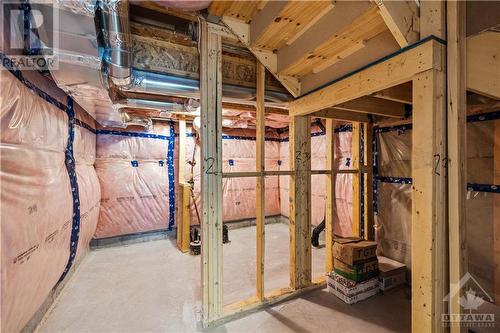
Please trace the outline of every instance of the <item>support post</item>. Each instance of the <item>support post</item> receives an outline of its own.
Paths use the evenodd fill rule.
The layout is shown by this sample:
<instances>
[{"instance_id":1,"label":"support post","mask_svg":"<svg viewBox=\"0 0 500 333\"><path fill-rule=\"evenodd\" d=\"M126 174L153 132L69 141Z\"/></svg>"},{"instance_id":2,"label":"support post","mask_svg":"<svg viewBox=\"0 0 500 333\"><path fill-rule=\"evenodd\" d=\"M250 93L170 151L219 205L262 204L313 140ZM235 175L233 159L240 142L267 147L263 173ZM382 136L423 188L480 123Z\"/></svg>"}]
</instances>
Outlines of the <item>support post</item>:
<instances>
[{"instance_id":1,"label":"support post","mask_svg":"<svg viewBox=\"0 0 500 333\"><path fill-rule=\"evenodd\" d=\"M222 76L221 72L222 60L222 49L221 36L210 29L210 24L203 20L199 23L200 35L200 86L201 108L201 155L202 159L201 176L202 214L202 254L203 322L205 326L222 316L222 312L222 183Z\"/></svg>"},{"instance_id":2,"label":"support post","mask_svg":"<svg viewBox=\"0 0 500 333\"><path fill-rule=\"evenodd\" d=\"M500 265L498 264L500 261L500 195L494 193L494 204L494 209L493 213L494 219L493 223L494 223L493 229L494 233L494 259L496 264L494 274L494 299L496 303L500 303ZM494 137L494 184L500 184L500 120L495 120Z\"/></svg>"},{"instance_id":3,"label":"support post","mask_svg":"<svg viewBox=\"0 0 500 333\"><path fill-rule=\"evenodd\" d=\"M257 255L256 270L256 295L259 300L264 300L264 271L265 249L265 177L263 173L256 178L256 242ZM256 156L256 172L265 172L265 109L264 102L265 68L261 62L257 61L256 68Z\"/></svg>"},{"instance_id":4,"label":"support post","mask_svg":"<svg viewBox=\"0 0 500 333\"><path fill-rule=\"evenodd\" d=\"M332 252L334 229L334 219L336 206L335 201L335 184L336 174L334 153L335 149L334 124L336 123L331 119L326 119L326 162L325 169L330 170L330 174L327 175L326 192L325 230L325 241L326 245L325 254L325 265L326 273L333 271L333 256Z\"/></svg>"},{"instance_id":5,"label":"support post","mask_svg":"<svg viewBox=\"0 0 500 333\"><path fill-rule=\"evenodd\" d=\"M447 5L447 85L448 97L447 101L448 175L448 203L449 225L449 269L450 287L449 314L462 314L460 303L461 290L459 288L459 281L467 271L467 265L466 218L465 205L467 189L467 176L466 167L467 163L466 144L466 59L466 49L465 45L466 29L465 1L449 1ZM453 325L450 330L457 333L464 329L459 325Z\"/></svg>"},{"instance_id":6,"label":"support post","mask_svg":"<svg viewBox=\"0 0 500 333\"><path fill-rule=\"evenodd\" d=\"M361 170L360 155L360 147L361 149L360 140L361 139L360 132L361 124L353 121L352 126L352 134L351 157L352 168L359 171L352 175L352 185L353 189L352 194L352 235L356 237L361 236L361 201L360 180L362 175Z\"/></svg>"},{"instance_id":7,"label":"support post","mask_svg":"<svg viewBox=\"0 0 500 333\"><path fill-rule=\"evenodd\" d=\"M290 155L290 167L293 172L290 178L290 266L290 287L293 289L300 289L311 285L311 188L311 150L310 127L310 120L309 116L297 116L290 119L289 135Z\"/></svg>"},{"instance_id":8,"label":"support post","mask_svg":"<svg viewBox=\"0 0 500 333\"><path fill-rule=\"evenodd\" d=\"M363 130L364 136L364 176L364 197L362 198L364 201L364 238L367 240L375 240L374 220L373 203L373 155L372 151L373 129L373 123L366 123Z\"/></svg>"},{"instance_id":9,"label":"support post","mask_svg":"<svg viewBox=\"0 0 500 333\"><path fill-rule=\"evenodd\" d=\"M177 193L178 197L176 229L177 239L177 247L183 252L189 252L189 231L190 225L189 212L190 186L185 183L186 143L186 121L183 119L179 119L179 141L177 173L178 175L178 184Z\"/></svg>"},{"instance_id":10,"label":"support post","mask_svg":"<svg viewBox=\"0 0 500 333\"><path fill-rule=\"evenodd\" d=\"M412 195L412 229L411 234L412 242L412 332L440 332L444 330L441 319L447 303L443 301L448 289L447 263L446 176L446 116L445 112L446 102L446 86L444 66L444 47L441 48L442 70L433 69L416 75L413 81L413 123L412 176L413 180Z\"/></svg>"}]
</instances>

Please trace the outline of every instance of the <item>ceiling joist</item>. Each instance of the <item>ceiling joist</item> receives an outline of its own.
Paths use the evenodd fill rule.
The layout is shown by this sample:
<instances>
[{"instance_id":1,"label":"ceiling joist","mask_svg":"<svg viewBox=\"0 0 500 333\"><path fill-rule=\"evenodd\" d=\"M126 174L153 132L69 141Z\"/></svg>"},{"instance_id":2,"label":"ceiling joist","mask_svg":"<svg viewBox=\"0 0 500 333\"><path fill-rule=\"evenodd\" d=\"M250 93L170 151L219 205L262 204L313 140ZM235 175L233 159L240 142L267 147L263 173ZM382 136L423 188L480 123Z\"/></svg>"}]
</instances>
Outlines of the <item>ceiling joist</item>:
<instances>
[{"instance_id":1,"label":"ceiling joist","mask_svg":"<svg viewBox=\"0 0 500 333\"><path fill-rule=\"evenodd\" d=\"M355 112L378 115L383 116L394 118L403 118L405 115L405 105L397 102L381 99L374 97L369 96L365 96L347 102L336 105L335 108L348 111Z\"/></svg>"},{"instance_id":2,"label":"ceiling joist","mask_svg":"<svg viewBox=\"0 0 500 333\"><path fill-rule=\"evenodd\" d=\"M406 82L406 83L392 87L376 92L372 96L383 99L397 102L407 104L412 104L412 82Z\"/></svg>"},{"instance_id":3,"label":"ceiling joist","mask_svg":"<svg viewBox=\"0 0 500 333\"><path fill-rule=\"evenodd\" d=\"M372 38L387 30L387 27L379 14L377 6L372 6L369 10L364 13L342 29L336 34L329 34L330 38L309 52L305 53L293 62L284 68L280 68L279 73L283 75L302 77L310 73L324 62L329 62L331 58L336 58L355 44L363 43Z\"/></svg>"},{"instance_id":4,"label":"ceiling joist","mask_svg":"<svg viewBox=\"0 0 500 333\"><path fill-rule=\"evenodd\" d=\"M267 50L277 50L284 46L293 42L299 35L303 33L329 11L334 7L331 1L275 1L267 5L265 10L256 15L252 21L250 28L251 34L251 46L255 48Z\"/></svg>"},{"instance_id":5,"label":"ceiling joist","mask_svg":"<svg viewBox=\"0 0 500 333\"><path fill-rule=\"evenodd\" d=\"M332 119L345 121L352 122L356 122L369 123L370 119L368 114L362 113L352 112L335 108L330 108L323 110L319 111L311 115L312 117Z\"/></svg>"}]
</instances>

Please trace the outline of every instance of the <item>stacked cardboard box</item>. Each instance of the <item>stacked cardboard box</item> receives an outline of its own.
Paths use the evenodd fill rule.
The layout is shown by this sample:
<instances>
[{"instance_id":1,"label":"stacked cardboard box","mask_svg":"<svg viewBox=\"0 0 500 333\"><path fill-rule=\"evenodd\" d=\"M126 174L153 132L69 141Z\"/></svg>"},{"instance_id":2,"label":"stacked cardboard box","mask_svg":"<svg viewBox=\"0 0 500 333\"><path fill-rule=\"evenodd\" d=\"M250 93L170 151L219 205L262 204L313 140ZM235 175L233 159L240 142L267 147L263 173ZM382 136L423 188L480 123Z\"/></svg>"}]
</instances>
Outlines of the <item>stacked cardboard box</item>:
<instances>
[{"instance_id":1,"label":"stacked cardboard box","mask_svg":"<svg viewBox=\"0 0 500 333\"><path fill-rule=\"evenodd\" d=\"M332 251L334 259L334 270L328 277L328 290L347 303L352 304L376 294L379 290L378 274L379 272L378 262L376 254L377 242L367 241L358 238L336 238L333 245Z\"/></svg>"},{"instance_id":2,"label":"stacked cardboard box","mask_svg":"<svg viewBox=\"0 0 500 333\"><path fill-rule=\"evenodd\" d=\"M380 290L385 291L391 289L397 286L402 285L406 282L406 266L403 264L394 260L381 256L378 257L379 265L379 278Z\"/></svg>"}]
</instances>

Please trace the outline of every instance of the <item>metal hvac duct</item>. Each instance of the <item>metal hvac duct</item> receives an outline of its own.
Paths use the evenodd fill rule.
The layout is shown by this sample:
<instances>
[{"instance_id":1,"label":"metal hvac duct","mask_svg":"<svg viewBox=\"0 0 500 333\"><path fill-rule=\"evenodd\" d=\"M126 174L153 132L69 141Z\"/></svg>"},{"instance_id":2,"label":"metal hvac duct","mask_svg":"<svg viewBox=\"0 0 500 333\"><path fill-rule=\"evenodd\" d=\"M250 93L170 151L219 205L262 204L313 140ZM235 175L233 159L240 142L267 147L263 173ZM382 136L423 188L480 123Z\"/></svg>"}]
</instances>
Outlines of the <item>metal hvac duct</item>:
<instances>
[{"instance_id":1,"label":"metal hvac duct","mask_svg":"<svg viewBox=\"0 0 500 333\"><path fill-rule=\"evenodd\" d=\"M131 40L129 18L129 2L125 0L102 0L101 28L106 50L105 58L108 68L107 74L119 91L149 94L179 96L191 98L199 98L199 80L132 69ZM224 84L222 88L224 97L232 99L239 99L245 101L252 101L255 97L255 89L250 88ZM277 103L285 103L291 100L291 96L286 93L265 91L265 101Z\"/></svg>"},{"instance_id":2,"label":"metal hvac duct","mask_svg":"<svg viewBox=\"0 0 500 333\"><path fill-rule=\"evenodd\" d=\"M101 3L101 30L105 49L104 58L107 64L108 75L115 85L120 86L129 85L131 81L131 68L132 64L131 41L129 14L129 4L128 0L103 0Z\"/></svg>"},{"instance_id":3,"label":"metal hvac duct","mask_svg":"<svg viewBox=\"0 0 500 333\"><path fill-rule=\"evenodd\" d=\"M131 98L120 100L112 105L115 110L120 110L128 108L136 109L155 110L157 111L180 112L184 111L184 106L181 104L151 100Z\"/></svg>"}]
</instances>

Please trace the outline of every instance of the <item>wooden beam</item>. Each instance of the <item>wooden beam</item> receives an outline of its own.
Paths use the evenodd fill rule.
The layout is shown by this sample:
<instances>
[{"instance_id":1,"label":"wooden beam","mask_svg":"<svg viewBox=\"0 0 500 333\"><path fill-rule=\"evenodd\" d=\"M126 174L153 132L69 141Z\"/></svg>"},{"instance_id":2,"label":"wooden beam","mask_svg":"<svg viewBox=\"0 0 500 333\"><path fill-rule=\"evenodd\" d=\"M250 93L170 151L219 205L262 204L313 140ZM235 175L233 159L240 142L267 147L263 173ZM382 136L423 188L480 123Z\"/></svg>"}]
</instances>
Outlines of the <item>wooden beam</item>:
<instances>
[{"instance_id":1,"label":"wooden beam","mask_svg":"<svg viewBox=\"0 0 500 333\"><path fill-rule=\"evenodd\" d=\"M361 40L356 42L350 46L342 50L337 54L326 60L320 63L320 64L313 68L312 73L316 74L320 72L353 54L366 46L366 42L365 40Z\"/></svg>"},{"instance_id":2,"label":"wooden beam","mask_svg":"<svg viewBox=\"0 0 500 333\"><path fill-rule=\"evenodd\" d=\"M435 59L436 51L441 49L442 45L438 42L434 40L430 40L422 44L398 54L389 59L371 66L362 71L335 82L319 90L291 102L289 112L290 116L304 115L343 103L356 98L371 94L384 89L412 80L414 75L432 68L440 69L442 64Z\"/></svg>"},{"instance_id":3,"label":"wooden beam","mask_svg":"<svg viewBox=\"0 0 500 333\"><path fill-rule=\"evenodd\" d=\"M494 204L494 209L493 213L494 219L493 223L494 241L494 262L496 263L494 273L494 296L495 302L499 302L500 298L500 265L497 264L500 262L500 197L497 193L493 196ZM495 120L494 131L494 184L500 184L500 120Z\"/></svg>"},{"instance_id":4,"label":"wooden beam","mask_svg":"<svg viewBox=\"0 0 500 333\"><path fill-rule=\"evenodd\" d=\"M374 218L373 203L373 154L372 150L373 132L373 127L372 123L363 123L364 153L364 168L367 172L363 175L364 179L364 197L362 198L364 201L364 238L367 240L375 240Z\"/></svg>"},{"instance_id":5,"label":"wooden beam","mask_svg":"<svg viewBox=\"0 0 500 333\"><path fill-rule=\"evenodd\" d=\"M302 51L301 56L287 66L280 67L279 74L283 75L300 77L301 78L312 72L316 68L321 67L324 62L330 64L330 59L339 57L355 44L363 41L367 41L388 30L386 26L379 14L376 6L372 6L369 10L346 26L336 34L328 34L330 38L310 52L306 53Z\"/></svg>"},{"instance_id":6,"label":"wooden beam","mask_svg":"<svg viewBox=\"0 0 500 333\"><path fill-rule=\"evenodd\" d=\"M183 252L188 252L190 248L190 208L191 188L189 184L185 184L179 183L178 190L178 205L177 228L176 232L177 238L177 245L179 249Z\"/></svg>"},{"instance_id":7,"label":"wooden beam","mask_svg":"<svg viewBox=\"0 0 500 333\"><path fill-rule=\"evenodd\" d=\"M415 1L395 1L375 0L376 3L379 9L379 12L389 29L400 46L401 47L405 47L419 40L419 33L418 28L419 24L418 9L417 5Z\"/></svg>"},{"instance_id":8,"label":"wooden beam","mask_svg":"<svg viewBox=\"0 0 500 333\"><path fill-rule=\"evenodd\" d=\"M361 194L360 179L362 175L361 173L360 152L361 144L360 146L361 134L361 124L356 122L352 124L351 158L352 168L359 171L356 173L352 174L352 236L358 237L361 236Z\"/></svg>"},{"instance_id":9,"label":"wooden beam","mask_svg":"<svg viewBox=\"0 0 500 333\"><path fill-rule=\"evenodd\" d=\"M412 104L412 88L411 81L392 87L376 92L371 96L375 97L388 100L406 104Z\"/></svg>"},{"instance_id":10,"label":"wooden beam","mask_svg":"<svg viewBox=\"0 0 500 333\"><path fill-rule=\"evenodd\" d=\"M291 40L295 40L297 35L305 33L304 29L308 28L334 7L331 1L276 1L270 3L252 22L250 27L252 47L265 50L277 50L284 46Z\"/></svg>"},{"instance_id":11,"label":"wooden beam","mask_svg":"<svg viewBox=\"0 0 500 333\"><path fill-rule=\"evenodd\" d=\"M457 315L463 313L460 303L461 291L458 287L461 279L467 271L467 242L466 213L465 209L466 203L467 183L466 122L467 114L466 91L466 50L465 43L466 15L465 11L466 3L462 1L452 1L447 4L447 114L448 184L448 210L449 232L449 270L450 288L449 313ZM450 330L457 333L461 331L460 325L453 325Z\"/></svg>"},{"instance_id":12,"label":"wooden beam","mask_svg":"<svg viewBox=\"0 0 500 333\"><path fill-rule=\"evenodd\" d=\"M189 220L190 212L190 185L185 182L186 147L186 119L180 119L178 124L179 124L178 162L177 169L178 181L179 185L177 193L178 193L178 202L176 227L177 229L177 244L179 249L183 252L188 252L189 250L190 218Z\"/></svg>"},{"instance_id":13,"label":"wooden beam","mask_svg":"<svg viewBox=\"0 0 500 333\"><path fill-rule=\"evenodd\" d=\"M304 54L308 54L331 38L331 35L337 34L345 27L358 17L362 15L370 6L370 2L351 2L337 1L334 8L325 15L312 26L308 29L292 43L279 49L277 52L279 58L278 71L282 71L300 59Z\"/></svg>"},{"instance_id":14,"label":"wooden beam","mask_svg":"<svg viewBox=\"0 0 500 333\"><path fill-rule=\"evenodd\" d=\"M266 11L260 11L254 18L250 24L250 45L255 46L255 42L268 28L270 24L279 17L280 12L290 3L286 1L271 1L266 7Z\"/></svg>"},{"instance_id":15,"label":"wooden beam","mask_svg":"<svg viewBox=\"0 0 500 333\"><path fill-rule=\"evenodd\" d=\"M413 99L412 164L412 229L411 233L412 255L412 332L439 332L444 330L441 319L446 305L443 301L448 289L447 277L447 255L446 184L446 116L445 112L446 102L446 89L445 72L436 70L430 70L416 75L413 81Z\"/></svg>"},{"instance_id":16,"label":"wooden beam","mask_svg":"<svg viewBox=\"0 0 500 333\"><path fill-rule=\"evenodd\" d=\"M201 20L199 25L200 33L200 92L201 114L201 152L202 164L201 168L202 234L202 280L203 296L202 300L203 314L203 324L207 325L216 320L222 315L222 223L222 96L222 75L221 71L222 63L222 49L221 36L211 31L210 26L206 21Z\"/></svg>"},{"instance_id":17,"label":"wooden beam","mask_svg":"<svg viewBox=\"0 0 500 333\"><path fill-rule=\"evenodd\" d=\"M348 111L340 109L334 108L330 108L316 112L311 115L312 117L332 119L341 120L351 122L359 122L366 123L370 121L368 114L356 112Z\"/></svg>"},{"instance_id":18,"label":"wooden beam","mask_svg":"<svg viewBox=\"0 0 500 333\"><path fill-rule=\"evenodd\" d=\"M500 32L487 32L472 37L468 37L466 45L467 63L467 90L496 99L500 99L500 46Z\"/></svg>"},{"instance_id":19,"label":"wooden beam","mask_svg":"<svg viewBox=\"0 0 500 333\"><path fill-rule=\"evenodd\" d=\"M326 274L333 270L333 255L332 251L334 231L334 217L336 213L335 190L335 181L336 177L335 170L335 135L334 131L335 125L335 121L331 119L327 119L325 124L326 134L326 161L325 168L331 172L327 176L326 191L326 195L325 199L326 203L325 218L325 265Z\"/></svg>"},{"instance_id":20,"label":"wooden beam","mask_svg":"<svg viewBox=\"0 0 500 333\"><path fill-rule=\"evenodd\" d=\"M446 11L446 1L420 1L420 39L423 39L431 35L442 39L446 39L446 15L444 14Z\"/></svg>"},{"instance_id":21,"label":"wooden beam","mask_svg":"<svg viewBox=\"0 0 500 333\"><path fill-rule=\"evenodd\" d=\"M289 216L290 224L290 287L293 289L299 289L310 286L312 282L311 277L311 165L311 151L310 118L306 116L304 117L294 117L290 119L289 135L290 159L290 169L295 172L290 177L290 185L289 189L290 201L290 212Z\"/></svg>"},{"instance_id":22,"label":"wooden beam","mask_svg":"<svg viewBox=\"0 0 500 333\"><path fill-rule=\"evenodd\" d=\"M392 101L377 98L369 96L365 96L353 100L336 105L335 107L339 109L344 110L355 112L365 113L384 116L394 118L403 118L405 115L405 108L404 104Z\"/></svg>"},{"instance_id":23,"label":"wooden beam","mask_svg":"<svg viewBox=\"0 0 500 333\"><path fill-rule=\"evenodd\" d=\"M241 43L249 49L254 55L269 71L294 97L298 97L300 94L300 82L295 78L284 75L278 75L277 68L277 58L276 54L272 52L251 47L250 42L250 25L228 17L223 17L222 20L225 25L237 36Z\"/></svg>"},{"instance_id":24,"label":"wooden beam","mask_svg":"<svg viewBox=\"0 0 500 333\"><path fill-rule=\"evenodd\" d=\"M262 175L256 178L256 247L257 251L256 260L256 295L259 300L264 300L264 271L265 249L265 177ZM261 63L257 63L256 66L256 110L256 172L265 172L265 116L264 99L265 77L265 68Z\"/></svg>"}]
</instances>

